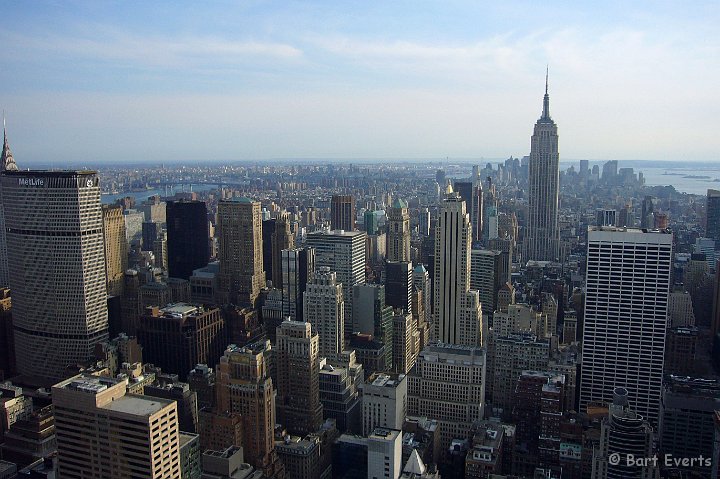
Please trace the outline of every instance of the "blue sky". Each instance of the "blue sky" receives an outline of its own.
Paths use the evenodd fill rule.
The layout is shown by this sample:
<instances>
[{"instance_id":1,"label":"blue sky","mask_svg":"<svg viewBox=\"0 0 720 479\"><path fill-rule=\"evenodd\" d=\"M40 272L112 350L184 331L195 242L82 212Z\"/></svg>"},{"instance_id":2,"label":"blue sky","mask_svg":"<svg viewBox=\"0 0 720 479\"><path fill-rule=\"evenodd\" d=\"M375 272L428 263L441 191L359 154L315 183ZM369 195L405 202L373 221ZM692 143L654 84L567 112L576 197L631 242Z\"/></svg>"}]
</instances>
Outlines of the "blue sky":
<instances>
[{"instance_id":1,"label":"blue sky","mask_svg":"<svg viewBox=\"0 0 720 479\"><path fill-rule=\"evenodd\" d=\"M597 2L356 1L276 2L0 1L4 29L0 32L0 104L7 112L9 137L17 162L49 162L196 161L307 157L328 158L400 157L405 158L492 158L527 155L532 125L540 114L546 64L550 65L551 114L559 125L561 158L720 161L720 35L717 28L720 18L717 2Z\"/></svg>"}]
</instances>

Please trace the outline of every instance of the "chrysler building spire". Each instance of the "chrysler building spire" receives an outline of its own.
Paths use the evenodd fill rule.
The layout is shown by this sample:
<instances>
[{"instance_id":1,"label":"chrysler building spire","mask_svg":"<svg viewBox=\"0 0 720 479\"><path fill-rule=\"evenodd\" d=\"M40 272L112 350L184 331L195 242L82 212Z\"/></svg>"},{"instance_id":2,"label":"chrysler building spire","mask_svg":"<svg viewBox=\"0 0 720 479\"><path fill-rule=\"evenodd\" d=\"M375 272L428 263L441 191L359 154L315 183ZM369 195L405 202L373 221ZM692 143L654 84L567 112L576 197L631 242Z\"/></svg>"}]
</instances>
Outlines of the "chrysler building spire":
<instances>
[{"instance_id":1,"label":"chrysler building spire","mask_svg":"<svg viewBox=\"0 0 720 479\"><path fill-rule=\"evenodd\" d=\"M4 112L3 115L3 128L4 140L2 149L2 153L0 157L0 171L17 171L18 168L15 162L11 151L9 145L6 132L6 122Z\"/></svg>"}]
</instances>

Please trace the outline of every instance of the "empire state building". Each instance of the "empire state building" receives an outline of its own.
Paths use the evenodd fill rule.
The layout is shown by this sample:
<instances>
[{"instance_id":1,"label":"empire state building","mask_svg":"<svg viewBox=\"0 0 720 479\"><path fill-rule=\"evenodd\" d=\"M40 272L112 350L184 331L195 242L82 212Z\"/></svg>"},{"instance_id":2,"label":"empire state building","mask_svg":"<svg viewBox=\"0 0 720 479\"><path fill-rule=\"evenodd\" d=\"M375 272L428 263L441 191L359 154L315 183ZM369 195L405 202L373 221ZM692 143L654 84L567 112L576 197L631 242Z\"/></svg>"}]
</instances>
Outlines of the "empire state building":
<instances>
[{"instance_id":1,"label":"empire state building","mask_svg":"<svg viewBox=\"0 0 720 479\"><path fill-rule=\"evenodd\" d=\"M550 116L548 88L546 74L546 88L543 103L543 110L542 115L536 122L531 140L531 149L529 165L529 213L524 244L524 260L551 261L560 261L560 246L558 220L559 168L558 138L557 126Z\"/></svg>"}]
</instances>

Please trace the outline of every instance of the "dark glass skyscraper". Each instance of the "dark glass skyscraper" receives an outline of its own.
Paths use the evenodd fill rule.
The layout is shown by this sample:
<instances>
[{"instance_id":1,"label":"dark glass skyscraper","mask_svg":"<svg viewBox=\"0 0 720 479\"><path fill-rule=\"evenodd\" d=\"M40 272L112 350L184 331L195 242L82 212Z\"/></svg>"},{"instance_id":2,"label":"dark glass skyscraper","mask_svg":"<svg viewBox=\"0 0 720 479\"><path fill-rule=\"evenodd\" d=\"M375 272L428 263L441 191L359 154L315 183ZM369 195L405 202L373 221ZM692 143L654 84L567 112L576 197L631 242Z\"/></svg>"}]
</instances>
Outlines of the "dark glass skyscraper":
<instances>
[{"instance_id":1,"label":"dark glass skyscraper","mask_svg":"<svg viewBox=\"0 0 720 479\"><path fill-rule=\"evenodd\" d=\"M707 192L706 226L706 237L715 240L717 244L720 240L720 190L709 189Z\"/></svg>"},{"instance_id":2,"label":"dark glass skyscraper","mask_svg":"<svg viewBox=\"0 0 720 479\"><path fill-rule=\"evenodd\" d=\"M209 244L209 230L206 203L199 201L180 201L167 201L167 236L168 264L169 276L188 280L195 269L201 268L207 265L210 257Z\"/></svg>"}]
</instances>

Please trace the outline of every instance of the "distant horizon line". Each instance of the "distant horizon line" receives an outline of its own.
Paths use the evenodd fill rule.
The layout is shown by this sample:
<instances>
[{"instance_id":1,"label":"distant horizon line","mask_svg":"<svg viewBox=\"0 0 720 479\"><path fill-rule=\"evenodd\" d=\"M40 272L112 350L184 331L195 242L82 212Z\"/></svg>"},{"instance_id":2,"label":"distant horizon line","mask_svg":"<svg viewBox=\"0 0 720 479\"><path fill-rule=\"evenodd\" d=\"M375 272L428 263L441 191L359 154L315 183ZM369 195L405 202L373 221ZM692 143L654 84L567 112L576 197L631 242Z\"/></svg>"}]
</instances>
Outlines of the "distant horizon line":
<instances>
[{"instance_id":1,"label":"distant horizon line","mask_svg":"<svg viewBox=\"0 0 720 479\"><path fill-rule=\"evenodd\" d=\"M494 157L449 157L442 159L435 157L421 157L417 158L397 157L279 157L275 158L224 160L195 160L191 159L175 160L128 160L121 162L100 162L96 163L82 162L82 168L136 166L150 166L171 165L182 166L186 165L199 166L207 166L227 164L248 165L253 165L271 162L285 162L282 164L288 165L294 162L306 164L316 163L321 164L348 163L356 162L360 165L365 164L373 164L385 161L393 161L403 164L451 165L455 164L462 165L470 164L482 166L486 163L497 164L502 164L511 157L502 158ZM697 165L720 165L720 160L691 160L687 161L673 160L603 159L571 158L558 161L562 164L574 164L585 160L592 164L601 164L610 161L616 161L620 164L641 164L645 166L649 163L659 166L679 168ZM77 169L78 163L73 162L45 161L30 161L22 163L33 167L42 166L56 168L68 167ZM522 157L511 156L513 158L522 159Z\"/></svg>"}]
</instances>

